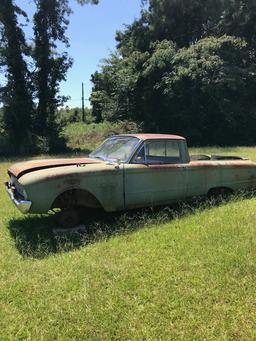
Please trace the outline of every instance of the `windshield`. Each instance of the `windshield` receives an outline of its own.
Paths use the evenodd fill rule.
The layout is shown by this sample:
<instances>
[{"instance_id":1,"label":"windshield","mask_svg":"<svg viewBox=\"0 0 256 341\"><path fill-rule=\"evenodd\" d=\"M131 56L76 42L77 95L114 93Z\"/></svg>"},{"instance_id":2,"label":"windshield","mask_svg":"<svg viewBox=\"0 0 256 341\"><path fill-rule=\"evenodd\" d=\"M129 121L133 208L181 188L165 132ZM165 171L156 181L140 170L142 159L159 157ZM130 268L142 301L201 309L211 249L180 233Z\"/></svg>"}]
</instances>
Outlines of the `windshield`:
<instances>
[{"instance_id":1,"label":"windshield","mask_svg":"<svg viewBox=\"0 0 256 341\"><path fill-rule=\"evenodd\" d=\"M103 160L119 160L123 162L127 161L131 155L139 141L136 137L115 136L108 139L98 148L88 156L92 157L90 158L97 158Z\"/></svg>"}]
</instances>

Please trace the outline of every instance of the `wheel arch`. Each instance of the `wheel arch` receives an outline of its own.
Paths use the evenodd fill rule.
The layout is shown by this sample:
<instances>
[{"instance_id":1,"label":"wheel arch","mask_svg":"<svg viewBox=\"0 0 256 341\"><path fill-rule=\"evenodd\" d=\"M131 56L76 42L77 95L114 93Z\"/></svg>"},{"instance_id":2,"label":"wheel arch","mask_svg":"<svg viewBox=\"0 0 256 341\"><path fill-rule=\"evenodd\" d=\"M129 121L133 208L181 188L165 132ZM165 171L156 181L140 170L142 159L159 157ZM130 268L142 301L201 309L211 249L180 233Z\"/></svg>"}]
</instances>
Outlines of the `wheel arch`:
<instances>
[{"instance_id":1,"label":"wheel arch","mask_svg":"<svg viewBox=\"0 0 256 341\"><path fill-rule=\"evenodd\" d=\"M51 209L56 208L68 208L78 206L80 206L88 208L104 208L101 202L94 194L87 190L79 188L72 188L67 190L66 190L59 194L57 196L53 201L51 207Z\"/></svg>"}]
</instances>

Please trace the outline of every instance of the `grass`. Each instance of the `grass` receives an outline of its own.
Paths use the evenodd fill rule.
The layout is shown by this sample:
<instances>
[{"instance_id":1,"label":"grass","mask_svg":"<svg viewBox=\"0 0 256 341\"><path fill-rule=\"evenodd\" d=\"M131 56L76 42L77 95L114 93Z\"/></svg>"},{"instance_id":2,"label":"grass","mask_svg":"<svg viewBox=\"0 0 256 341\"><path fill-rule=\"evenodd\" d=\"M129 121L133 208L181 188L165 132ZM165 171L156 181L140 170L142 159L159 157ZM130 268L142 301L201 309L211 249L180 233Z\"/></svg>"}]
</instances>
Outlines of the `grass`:
<instances>
[{"instance_id":1,"label":"grass","mask_svg":"<svg viewBox=\"0 0 256 341\"><path fill-rule=\"evenodd\" d=\"M54 221L46 216L23 216L12 206L1 186L0 191L0 340L121 340L234 339L250 340L256 338L256 307L255 303L256 281L256 225L255 197L238 197L219 206L204 203L153 211L149 209L123 214L95 216L87 220L88 235L57 237L52 233ZM245 156L256 156L256 148L238 148L231 150ZM6 178L5 173L10 161L4 161L0 164L1 182ZM226 151L218 148L216 155Z\"/></svg>"}]
</instances>

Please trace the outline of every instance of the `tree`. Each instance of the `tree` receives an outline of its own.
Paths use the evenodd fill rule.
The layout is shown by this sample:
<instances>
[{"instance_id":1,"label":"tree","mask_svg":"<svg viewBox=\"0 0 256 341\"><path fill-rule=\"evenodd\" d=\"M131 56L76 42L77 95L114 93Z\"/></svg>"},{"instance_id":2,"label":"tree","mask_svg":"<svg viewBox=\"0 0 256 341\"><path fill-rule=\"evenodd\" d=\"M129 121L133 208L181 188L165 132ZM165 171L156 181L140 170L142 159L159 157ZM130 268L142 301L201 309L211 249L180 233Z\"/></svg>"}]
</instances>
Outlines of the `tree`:
<instances>
[{"instance_id":1,"label":"tree","mask_svg":"<svg viewBox=\"0 0 256 341\"><path fill-rule=\"evenodd\" d=\"M144 52L149 49L151 43L156 41L169 40L174 41L178 47L187 47L192 44L203 38L211 35L215 36L232 35L243 38L248 42L255 42L256 22L256 4L255 0L150 0L144 1L148 6L142 10L141 17L137 19L122 32L118 31L116 36L117 46L120 52L126 55L134 50L138 50Z\"/></svg>"},{"instance_id":2,"label":"tree","mask_svg":"<svg viewBox=\"0 0 256 341\"><path fill-rule=\"evenodd\" d=\"M68 56L67 52L57 53L57 49L61 44L68 49L69 43L65 33L69 23L68 18L71 12L68 0L35 0L37 10L34 16L34 29L35 41L34 58L36 69L34 80L38 103L34 127L37 134L45 137L48 141L50 151L56 149L59 133L55 118L56 111L59 105L63 104L66 99L59 95L59 88L60 82L66 79L67 70L72 66L72 60ZM81 4L98 4L99 0L76 0Z\"/></svg>"},{"instance_id":3,"label":"tree","mask_svg":"<svg viewBox=\"0 0 256 341\"><path fill-rule=\"evenodd\" d=\"M141 17L137 19L122 32L117 32L117 51L104 61L100 71L93 75L92 80L94 85L91 98L94 114L100 119L114 120L118 118L132 119L139 123L143 122L144 130L161 132L170 131L182 134L189 137L193 144L237 144L237 138L242 143L255 144L256 121L255 82L256 67L255 62L256 3L252 0L148 0L141 13ZM234 38L224 33L235 34ZM250 133L244 134L245 129Z\"/></svg>"},{"instance_id":4,"label":"tree","mask_svg":"<svg viewBox=\"0 0 256 341\"><path fill-rule=\"evenodd\" d=\"M133 51L145 52L149 49L150 44L152 40L151 33L149 29L148 12L142 10L141 14L141 18L134 21L131 25L127 25L125 31L117 31L116 34L117 48L120 54L125 57L129 56Z\"/></svg>"},{"instance_id":5,"label":"tree","mask_svg":"<svg viewBox=\"0 0 256 341\"><path fill-rule=\"evenodd\" d=\"M59 95L59 83L65 79L67 71L71 64L71 60L65 51L58 54L57 49L63 50L63 46L68 48L68 40L65 33L68 23L68 18L70 11L67 0L35 0L37 10L34 16L34 43L33 50L27 46L24 34L21 27L18 23L18 16L22 15L27 18L26 13L16 6L14 0L1 0L0 5L0 71L5 73L7 83L0 86L0 100L4 105L4 111L3 118L5 131L8 131L9 136L14 152L27 153L33 151L37 141L44 143L44 150L53 150L58 140L58 127L55 118L56 109L65 99ZM99 0L77 0L81 4L97 4ZM35 66L35 70L31 75L28 64ZM24 58L28 56L34 59Z\"/></svg>"},{"instance_id":6,"label":"tree","mask_svg":"<svg viewBox=\"0 0 256 341\"><path fill-rule=\"evenodd\" d=\"M256 40L256 2L253 0L223 0L223 9L222 14L218 23L216 26L216 33L220 35L226 34L235 36L240 37L244 39L249 43L255 46Z\"/></svg>"},{"instance_id":7,"label":"tree","mask_svg":"<svg viewBox=\"0 0 256 341\"><path fill-rule=\"evenodd\" d=\"M37 8L34 18L35 47L33 55L36 67L35 77L34 77L36 93L38 100L38 104L35 121L35 130L37 134L47 138L49 145L49 151L55 148L58 135L58 128L55 122L55 113L58 105L62 104L63 99L59 94L59 86L60 82L66 79L66 75L68 68L72 65L72 61L68 56L66 52L61 53L57 53L57 44L62 43L65 47L69 46L67 37L65 35L68 23L68 17L71 11L68 5L68 0L35 0Z\"/></svg>"},{"instance_id":8,"label":"tree","mask_svg":"<svg viewBox=\"0 0 256 341\"><path fill-rule=\"evenodd\" d=\"M7 78L7 84L2 88L1 99L4 105L4 119L5 127L8 132L13 149L16 153L30 153L33 147L31 131L31 119L33 114L32 93L31 89L30 76L24 57L29 52L25 39L24 34L20 26L18 25L17 14L26 15L21 9L14 4L12 0L1 0L0 5L1 40L1 61L5 66Z\"/></svg>"},{"instance_id":9,"label":"tree","mask_svg":"<svg viewBox=\"0 0 256 341\"><path fill-rule=\"evenodd\" d=\"M144 52L150 48L150 44L157 41L168 40L174 41L178 47L186 47L212 32L221 17L223 8L223 0L147 0L148 5L147 9L143 9L141 13L141 17L137 19L122 32L118 31L116 37L117 43L117 48L122 52L131 51L135 49Z\"/></svg>"},{"instance_id":10,"label":"tree","mask_svg":"<svg viewBox=\"0 0 256 341\"><path fill-rule=\"evenodd\" d=\"M256 81L255 77L256 63L245 41L241 39L228 36L223 36L219 38L209 37L202 40L186 49L180 49L171 61L172 71L165 74L159 85L165 96L164 100L166 113L170 117L165 117L166 126L171 126L173 130L188 137L193 144L221 144L236 145L238 141L243 144L250 144L255 143L256 123L256 100L254 94L256 90Z\"/></svg>"},{"instance_id":11,"label":"tree","mask_svg":"<svg viewBox=\"0 0 256 341\"><path fill-rule=\"evenodd\" d=\"M98 123L103 120L115 121L122 119L135 119L136 94L137 84L139 81L140 72L143 68L143 65L147 58L148 54L144 54L135 50L129 57L122 58L119 54L112 54L109 58L105 60L102 66L102 72L97 72L91 77L94 85L91 97L91 101L93 105L93 109L92 113Z\"/></svg>"}]
</instances>

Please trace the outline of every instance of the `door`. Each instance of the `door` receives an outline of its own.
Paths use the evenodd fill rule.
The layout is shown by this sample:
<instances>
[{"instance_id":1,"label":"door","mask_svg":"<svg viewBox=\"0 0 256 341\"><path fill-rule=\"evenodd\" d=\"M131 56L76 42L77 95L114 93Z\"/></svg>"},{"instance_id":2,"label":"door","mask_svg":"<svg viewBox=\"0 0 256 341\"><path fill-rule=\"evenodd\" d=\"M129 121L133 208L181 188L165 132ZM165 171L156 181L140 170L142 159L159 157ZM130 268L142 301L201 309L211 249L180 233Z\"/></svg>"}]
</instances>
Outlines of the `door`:
<instances>
[{"instance_id":1,"label":"door","mask_svg":"<svg viewBox=\"0 0 256 341\"><path fill-rule=\"evenodd\" d=\"M144 142L143 146L140 148L130 164L124 165L125 208L130 208L168 204L179 200L185 197L186 193L186 172L182 162L179 141L173 140L153 140Z\"/></svg>"}]
</instances>

